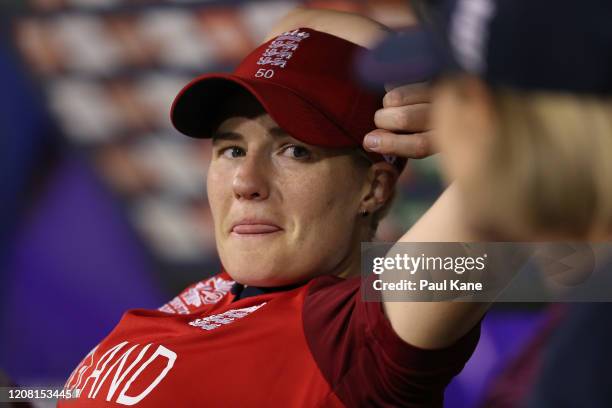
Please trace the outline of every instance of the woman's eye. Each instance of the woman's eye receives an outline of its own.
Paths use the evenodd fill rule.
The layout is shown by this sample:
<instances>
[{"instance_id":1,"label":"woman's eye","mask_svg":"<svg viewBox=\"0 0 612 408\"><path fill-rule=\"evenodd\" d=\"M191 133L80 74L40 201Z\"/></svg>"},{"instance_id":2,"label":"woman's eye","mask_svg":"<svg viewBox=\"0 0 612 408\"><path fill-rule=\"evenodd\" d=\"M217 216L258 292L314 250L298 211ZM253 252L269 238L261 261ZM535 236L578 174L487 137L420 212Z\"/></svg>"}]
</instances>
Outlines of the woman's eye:
<instances>
[{"instance_id":1,"label":"woman's eye","mask_svg":"<svg viewBox=\"0 0 612 408\"><path fill-rule=\"evenodd\" d=\"M239 147L235 146L224 148L221 153L224 157L229 158L233 158L242 157L246 154L245 150Z\"/></svg>"},{"instance_id":2,"label":"woman's eye","mask_svg":"<svg viewBox=\"0 0 612 408\"><path fill-rule=\"evenodd\" d=\"M297 159L307 159L311 157L311 151L306 148L302 146L296 145L291 145L286 147L283 151L283 155L289 156L289 157Z\"/></svg>"}]
</instances>

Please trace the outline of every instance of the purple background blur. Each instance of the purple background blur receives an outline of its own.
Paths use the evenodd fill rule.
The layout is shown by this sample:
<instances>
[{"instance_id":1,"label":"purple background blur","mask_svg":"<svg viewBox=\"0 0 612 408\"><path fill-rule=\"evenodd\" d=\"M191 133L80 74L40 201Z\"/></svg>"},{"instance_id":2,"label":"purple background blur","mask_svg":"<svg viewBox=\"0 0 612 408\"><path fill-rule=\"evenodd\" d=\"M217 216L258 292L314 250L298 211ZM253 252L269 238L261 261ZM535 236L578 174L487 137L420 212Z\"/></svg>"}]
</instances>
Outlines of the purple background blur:
<instances>
[{"instance_id":1,"label":"purple background blur","mask_svg":"<svg viewBox=\"0 0 612 408\"><path fill-rule=\"evenodd\" d=\"M125 161L103 160L105 149L131 153L135 143L129 131L141 134L138 147L153 133L176 137L163 126L140 125L133 129L127 126L101 142L86 139L71 127L58 104L54 86L62 81L86 79L102 89L117 76L131 78L154 74L186 78L206 70L231 67L236 61L231 57L210 51L205 69L165 66L157 61L146 60L117 73L83 71L48 56L32 55L22 25L52 22L60 27L62 14L79 13L84 7L79 0L8 2L0 20L0 79L2 86L0 94L0 167L2 174L0 189L0 270L1 281L0 338L0 368L20 385L61 385L82 357L110 331L125 310L134 307L155 308L164 303L186 284L216 272L217 264L210 232L199 242L196 253L180 239L198 231L184 230L183 218L194 216L206 223L206 200L196 196L206 189L197 179L195 192L167 201L161 206L179 214L164 231L150 231L146 226L151 217L144 204L168 192L156 184L165 174L156 174L131 190L113 178L117 168L128 169ZM501 370L512 356L516 355L545 317L540 311L516 307L491 310L484 321L481 340L475 354L459 377L454 380L447 392L447 407L475 407L492 376ZM400 197L381 232L381 239L391 239L417 218L440 191L440 183L432 161L412 165L403 177ZM228 19L227 31L236 30L236 16L247 20L273 9L287 10L296 3L287 2L207 2L198 9L199 19L207 19L208 7L214 8L217 26L223 27L223 19ZM410 10L404 1L364 2L328 1L309 3L362 12L395 26L410 23ZM114 11L131 19L172 2L129 2L107 2L128 5L127 9L104 7L84 12L87 17L106 16ZM195 168L206 166L197 156ZM87 105L87 94L76 103ZM260 25L264 27L273 16L268 16ZM181 164L184 158L174 157ZM207 147L193 147L205 151Z\"/></svg>"}]
</instances>

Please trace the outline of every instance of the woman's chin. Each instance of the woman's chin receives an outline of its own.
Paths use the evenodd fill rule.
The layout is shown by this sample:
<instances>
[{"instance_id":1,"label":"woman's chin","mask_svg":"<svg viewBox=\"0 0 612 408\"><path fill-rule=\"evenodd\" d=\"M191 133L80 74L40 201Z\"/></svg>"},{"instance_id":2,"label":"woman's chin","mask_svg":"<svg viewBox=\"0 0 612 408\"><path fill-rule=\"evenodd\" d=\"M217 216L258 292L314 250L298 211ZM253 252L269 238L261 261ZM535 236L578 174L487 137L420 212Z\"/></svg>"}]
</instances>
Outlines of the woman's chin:
<instances>
[{"instance_id":1,"label":"woman's chin","mask_svg":"<svg viewBox=\"0 0 612 408\"><path fill-rule=\"evenodd\" d=\"M235 281L248 285L266 287L291 285L310 279L309 272L314 267L304 263L308 258L303 247L286 239L289 235L281 233L273 233L266 237L240 237L236 238L231 236L224 240L218 247L220 258L226 270Z\"/></svg>"}]
</instances>

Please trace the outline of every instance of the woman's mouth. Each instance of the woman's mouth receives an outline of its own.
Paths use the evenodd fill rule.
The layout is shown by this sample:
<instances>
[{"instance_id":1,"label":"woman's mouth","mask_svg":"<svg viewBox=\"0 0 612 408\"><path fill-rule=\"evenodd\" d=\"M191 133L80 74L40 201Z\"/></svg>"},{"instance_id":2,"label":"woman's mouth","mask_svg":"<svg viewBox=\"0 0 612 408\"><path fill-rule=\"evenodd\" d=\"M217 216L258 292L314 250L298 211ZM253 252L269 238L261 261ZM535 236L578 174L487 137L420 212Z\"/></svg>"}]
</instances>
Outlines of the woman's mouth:
<instances>
[{"instance_id":1,"label":"woman's mouth","mask_svg":"<svg viewBox=\"0 0 612 408\"><path fill-rule=\"evenodd\" d=\"M269 234L281 231L282 230L279 226L269 222L257 220L243 220L245 221L240 221L233 225L231 232L238 235L256 235Z\"/></svg>"}]
</instances>

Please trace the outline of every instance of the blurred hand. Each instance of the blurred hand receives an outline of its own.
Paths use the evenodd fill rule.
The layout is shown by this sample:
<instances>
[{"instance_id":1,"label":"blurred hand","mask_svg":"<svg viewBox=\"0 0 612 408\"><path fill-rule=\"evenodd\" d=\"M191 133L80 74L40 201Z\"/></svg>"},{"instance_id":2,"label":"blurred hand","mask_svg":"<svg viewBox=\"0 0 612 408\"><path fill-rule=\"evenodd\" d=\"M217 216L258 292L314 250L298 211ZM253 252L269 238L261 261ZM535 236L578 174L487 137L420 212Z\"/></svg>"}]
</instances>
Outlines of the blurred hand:
<instances>
[{"instance_id":1,"label":"blurred hand","mask_svg":"<svg viewBox=\"0 0 612 408\"><path fill-rule=\"evenodd\" d=\"M431 131L429 127L430 99L431 92L428 83L419 83L400 86L387 91L383 101L383 108L377 111L374 119L377 129L367 134L364 140L364 149L382 154L387 154L419 159L427 157L435 153L432 143Z\"/></svg>"}]
</instances>

